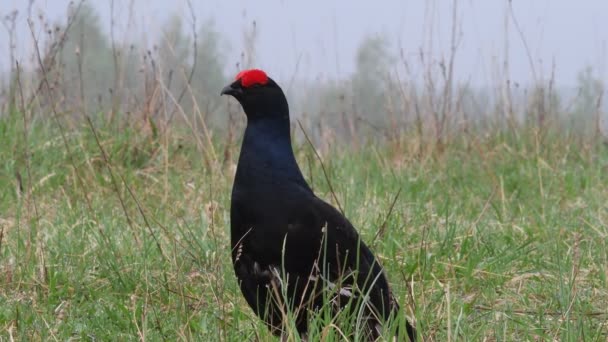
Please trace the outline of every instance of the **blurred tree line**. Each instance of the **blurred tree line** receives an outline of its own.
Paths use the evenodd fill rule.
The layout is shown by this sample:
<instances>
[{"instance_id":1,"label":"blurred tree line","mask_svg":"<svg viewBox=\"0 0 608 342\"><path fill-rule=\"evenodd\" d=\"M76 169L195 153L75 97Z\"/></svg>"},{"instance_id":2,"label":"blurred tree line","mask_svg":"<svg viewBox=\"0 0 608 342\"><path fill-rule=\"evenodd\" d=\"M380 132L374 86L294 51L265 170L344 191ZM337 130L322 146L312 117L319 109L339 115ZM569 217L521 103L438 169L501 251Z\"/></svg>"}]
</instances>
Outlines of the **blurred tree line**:
<instances>
[{"instance_id":1,"label":"blurred tree line","mask_svg":"<svg viewBox=\"0 0 608 342\"><path fill-rule=\"evenodd\" d=\"M157 125L180 121L194 129L234 135L235 109L217 94L233 75L226 75L226 48L221 34L215 30L212 21L196 22L196 16L185 20L176 15L164 23L161 36L149 45L138 42L116 41L112 35L104 32L95 8L85 2L70 5L65 23L49 23L42 16L35 24L45 33L38 38L40 61L36 70L11 70L2 97L14 99L1 104L15 103L17 84L31 83L25 104L28 108L39 107L36 113L57 113L74 118L95 114L112 124L135 120L154 129ZM443 59L431 60L421 52L419 57L405 57L402 51L397 55L384 35L373 35L363 39L355 56L355 70L350 76L342 79L296 80L297 90L289 93L293 116L304 122L314 140L328 143L342 139L358 144L365 142L366 137L393 139L415 132L431 142L442 143L454 134L493 127L511 127L518 124L543 125L556 122L567 130L586 132L596 129L599 116L603 109L604 86L589 67L581 72L575 94L565 94L554 89L554 79L542 80L527 90L505 80L497 80L497 85L483 89L455 82L451 79L450 62ZM243 54L251 57L256 34L255 30L247 36ZM575 100L562 101L567 95Z\"/></svg>"},{"instance_id":2,"label":"blurred tree line","mask_svg":"<svg viewBox=\"0 0 608 342\"><path fill-rule=\"evenodd\" d=\"M86 3L70 6L66 23L50 24L41 20L40 25L45 27L46 37L40 38L39 47L42 61L32 77L35 90L32 95L35 104L42 107L51 107L75 117L102 113L111 123L125 115L146 121L154 119L168 122L173 120L200 121L212 121L217 119L220 102L218 91L226 81L223 69L223 55L220 36L209 21L202 23L193 34L187 34L182 19L174 15L164 26L161 37L150 46L141 45L137 42L114 41L104 32L94 7ZM51 112L50 108L39 112ZM45 78L50 86L46 86Z\"/></svg>"}]
</instances>

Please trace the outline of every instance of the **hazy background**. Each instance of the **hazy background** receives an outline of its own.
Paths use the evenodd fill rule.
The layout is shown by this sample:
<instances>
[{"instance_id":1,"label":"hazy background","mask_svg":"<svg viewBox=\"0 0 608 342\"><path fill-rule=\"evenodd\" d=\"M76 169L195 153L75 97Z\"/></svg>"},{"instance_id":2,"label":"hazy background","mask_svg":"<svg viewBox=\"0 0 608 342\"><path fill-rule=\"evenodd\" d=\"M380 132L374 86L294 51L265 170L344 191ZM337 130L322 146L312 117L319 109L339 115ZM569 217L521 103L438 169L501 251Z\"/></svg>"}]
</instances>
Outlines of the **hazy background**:
<instances>
[{"instance_id":1,"label":"hazy background","mask_svg":"<svg viewBox=\"0 0 608 342\"><path fill-rule=\"evenodd\" d=\"M608 0L543 0L381 1L264 1L108 0L84 2L89 12L59 53L63 76L57 82L65 85L61 91L67 102L82 84L78 75L76 51L82 51L84 96L85 111L100 110L114 97L113 111L118 108L115 94L125 91L119 102L128 113L144 94L144 77L139 76L147 65L165 90L188 112L199 111L203 120L225 127L224 100L218 99L217 92L241 67L262 67L283 85L297 114L325 120L326 126L354 126L352 117L370 127L405 125L431 117L436 134L444 116L457 124L483 116L500 116L522 120L532 117L542 124L550 111L553 116L569 118L566 127L583 116L591 119L599 117L605 108L604 85L608 77L606 66L606 43L608 36ZM7 74L11 69L11 56L32 72L38 66L32 36L36 36L43 53L53 40L45 31L66 26L69 11L77 6L67 0L3 0L0 5L5 30L0 35L0 44L7 53L0 54L0 70ZM195 31L197 40L196 53L192 42ZM33 30L28 26L27 17L32 18ZM182 96L186 87L192 96ZM10 31L14 41L10 49Z\"/></svg>"},{"instance_id":2,"label":"hazy background","mask_svg":"<svg viewBox=\"0 0 608 342\"><path fill-rule=\"evenodd\" d=\"M453 1L387 0L380 3L368 1L281 1L209 0L193 2L194 11L200 24L210 19L227 44L227 67L238 61L243 45L243 30L256 21L259 35L256 56L258 65L268 70L279 78L291 76L297 70L298 77L313 77L321 75L340 77L354 71L354 55L359 44L366 35L382 34L386 36L395 50L402 49L408 57L417 54L421 48L436 56L448 54ZM578 71L591 65L602 79L606 78L606 43L608 36L608 0L514 0L512 4L514 17L518 21L539 73L549 74L553 61L556 67L556 81L564 85L574 85ZM455 69L458 79L471 79L482 84L491 80L493 64L504 57L505 37L508 36L512 80L519 82L530 82L532 77L530 65L522 40L514 25L507 0L466 0L457 2L459 16L457 25L460 44L458 50ZM172 14L179 14L187 23L191 19L186 1L145 0L115 0L114 5L114 19L117 24L116 38L138 41L143 37L152 41L162 34L162 26ZM42 13L55 22L64 19L69 0L37 0L32 7L32 14ZM5 15L16 9L19 13L19 37L28 38L26 21L28 0L3 0L0 4L0 14ZM111 1L88 1L98 10L103 28L108 32L112 21ZM19 55L23 57L31 53L28 39L19 39L18 44ZM2 69L7 69L7 54L0 54ZM0 45L5 49L8 43L6 35L0 35Z\"/></svg>"}]
</instances>

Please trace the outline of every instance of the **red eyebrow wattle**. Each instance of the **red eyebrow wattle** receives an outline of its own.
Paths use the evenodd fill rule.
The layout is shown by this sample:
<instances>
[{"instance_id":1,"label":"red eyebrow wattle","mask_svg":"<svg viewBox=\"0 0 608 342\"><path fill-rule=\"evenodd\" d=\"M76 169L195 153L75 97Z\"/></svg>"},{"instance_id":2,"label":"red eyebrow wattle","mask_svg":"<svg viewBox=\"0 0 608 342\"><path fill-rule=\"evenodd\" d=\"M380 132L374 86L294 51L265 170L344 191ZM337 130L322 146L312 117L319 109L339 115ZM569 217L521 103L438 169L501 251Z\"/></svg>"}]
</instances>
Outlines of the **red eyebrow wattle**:
<instances>
[{"instance_id":1,"label":"red eyebrow wattle","mask_svg":"<svg viewBox=\"0 0 608 342\"><path fill-rule=\"evenodd\" d=\"M239 72L235 78L235 80L241 80L241 85L246 88L255 84L265 85L268 81L268 75L263 71L259 69L250 69Z\"/></svg>"}]
</instances>

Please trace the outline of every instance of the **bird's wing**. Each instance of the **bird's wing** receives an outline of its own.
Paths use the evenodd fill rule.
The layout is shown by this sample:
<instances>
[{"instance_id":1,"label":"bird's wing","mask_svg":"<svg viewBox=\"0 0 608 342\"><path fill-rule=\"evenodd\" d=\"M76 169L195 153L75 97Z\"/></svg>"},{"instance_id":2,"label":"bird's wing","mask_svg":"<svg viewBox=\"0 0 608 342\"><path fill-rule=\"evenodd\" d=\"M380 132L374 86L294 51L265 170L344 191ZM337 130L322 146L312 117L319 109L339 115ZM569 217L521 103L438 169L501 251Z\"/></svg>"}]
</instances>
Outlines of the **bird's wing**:
<instances>
[{"instance_id":1,"label":"bird's wing","mask_svg":"<svg viewBox=\"0 0 608 342\"><path fill-rule=\"evenodd\" d=\"M390 316L398 307L391 294L387 280L380 265L353 226L343 215L332 206L310 193L301 192L287 198L281 198L281 210L276 210L272 216L266 216L262 219L250 221L234 214L232 223L236 226L248 227L243 235L233 242L233 257L236 273L241 282L241 288L249 303L260 316L265 316L267 321L279 321L280 314L273 310L269 312L259 306L267 305L270 293L259 290L265 288L290 300L292 306L301 306L318 307L325 304L324 297L334 300L329 304L341 307L353 302L357 308L362 304L369 309L364 312L373 321L382 321ZM245 212L237 198L235 212ZM259 201L254 204L247 202L247 207L252 208L261 205ZM332 291L328 298L326 290ZM272 327L277 325L273 322L269 322Z\"/></svg>"},{"instance_id":2,"label":"bird's wing","mask_svg":"<svg viewBox=\"0 0 608 342\"><path fill-rule=\"evenodd\" d=\"M325 258L325 266L331 282L343 281L344 277L351 277L354 282L351 286L353 294L358 293L359 297L365 298L366 305L370 305L374 308L372 313L387 319L392 311L398 308L391 294L388 282L378 261L352 225L339 211L321 199L315 197L310 201L316 220L316 227L301 227L305 229L321 229L323 243L321 255Z\"/></svg>"}]
</instances>

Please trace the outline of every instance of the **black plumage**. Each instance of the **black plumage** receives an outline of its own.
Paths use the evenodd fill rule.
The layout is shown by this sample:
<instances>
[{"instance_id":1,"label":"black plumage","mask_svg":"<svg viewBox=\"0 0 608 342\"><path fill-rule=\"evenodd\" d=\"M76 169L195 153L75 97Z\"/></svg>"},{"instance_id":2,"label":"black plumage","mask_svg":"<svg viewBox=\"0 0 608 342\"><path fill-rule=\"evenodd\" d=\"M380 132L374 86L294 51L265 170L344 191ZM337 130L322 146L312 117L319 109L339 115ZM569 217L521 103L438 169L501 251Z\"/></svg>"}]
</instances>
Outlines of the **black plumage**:
<instances>
[{"instance_id":1,"label":"black plumage","mask_svg":"<svg viewBox=\"0 0 608 342\"><path fill-rule=\"evenodd\" d=\"M234 269L244 296L257 315L265 321L274 334L281 335L285 330L284 316L289 312L295 317L296 327L301 336L306 336L309 312L324 305L331 305L333 312L348 307L352 310L357 309L369 340L379 337L380 325L386 320L396 315L399 308L390 290L387 280L379 263L348 220L332 206L315 196L301 173L291 147L289 112L287 100L281 88L262 71L253 69L241 72L233 83L223 89L222 94L232 95L240 102L248 119L232 191L231 206L231 244ZM407 322L407 334L412 341L415 337L414 328Z\"/></svg>"}]
</instances>

